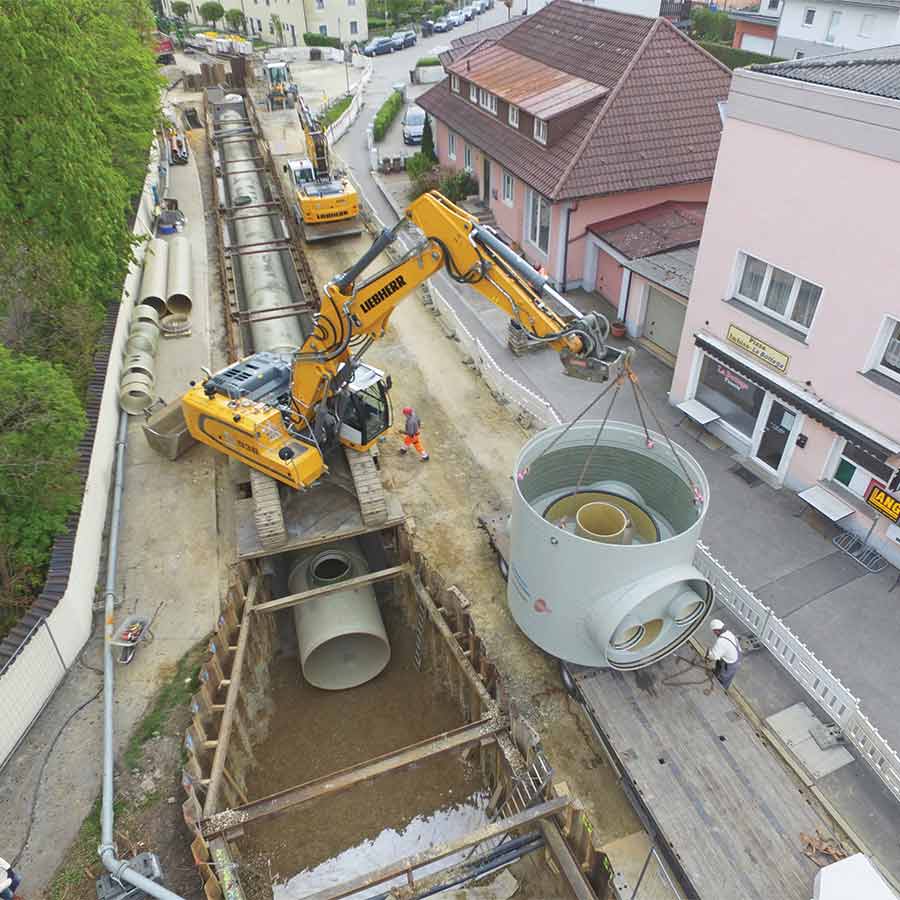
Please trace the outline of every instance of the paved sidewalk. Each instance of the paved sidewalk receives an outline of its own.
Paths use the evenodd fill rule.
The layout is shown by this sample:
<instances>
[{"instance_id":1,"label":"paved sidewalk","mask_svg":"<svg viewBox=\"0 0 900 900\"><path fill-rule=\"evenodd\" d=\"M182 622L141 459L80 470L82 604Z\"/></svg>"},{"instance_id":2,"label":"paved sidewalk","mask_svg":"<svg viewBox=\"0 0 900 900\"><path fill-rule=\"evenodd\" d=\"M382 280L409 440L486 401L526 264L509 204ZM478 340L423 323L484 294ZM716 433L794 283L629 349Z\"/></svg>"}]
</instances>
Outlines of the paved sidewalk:
<instances>
[{"instance_id":1,"label":"paved sidewalk","mask_svg":"<svg viewBox=\"0 0 900 900\"><path fill-rule=\"evenodd\" d=\"M211 451L198 446L174 464L151 451L141 431L142 417L132 417L129 424L117 586L117 622L134 612L153 617L153 643L140 648L129 667L116 666L115 707L116 747L120 752L160 684L169 679L179 658L212 630L219 610L220 582L226 566L219 560L215 460ZM54 873L100 791L102 755L102 698L92 699L102 687L102 615L96 619L95 634L46 710L0 775L0 819L3 823L0 851L25 875L27 896L36 898ZM186 235L191 239L194 271L194 301L191 337L161 341L157 359L157 393L167 400L174 399L210 360L219 316L210 317L205 226L198 172L192 155L190 165L171 169L170 191L187 217ZM49 747L59 733L50 758L44 763Z\"/></svg>"}]
</instances>

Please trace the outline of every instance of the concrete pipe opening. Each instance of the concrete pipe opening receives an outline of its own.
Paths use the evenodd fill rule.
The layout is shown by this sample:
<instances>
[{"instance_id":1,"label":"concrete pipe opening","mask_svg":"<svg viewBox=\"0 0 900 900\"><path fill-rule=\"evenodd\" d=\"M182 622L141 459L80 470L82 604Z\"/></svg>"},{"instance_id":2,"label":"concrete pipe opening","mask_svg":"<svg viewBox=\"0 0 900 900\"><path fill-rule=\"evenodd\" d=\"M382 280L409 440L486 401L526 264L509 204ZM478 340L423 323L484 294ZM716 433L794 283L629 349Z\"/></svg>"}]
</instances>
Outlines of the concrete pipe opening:
<instances>
[{"instance_id":1,"label":"concrete pipe opening","mask_svg":"<svg viewBox=\"0 0 900 900\"><path fill-rule=\"evenodd\" d=\"M153 326L158 329L160 324L160 316L158 311L154 308L145 304L138 304L135 308L135 324L145 324Z\"/></svg>"},{"instance_id":2,"label":"concrete pipe opening","mask_svg":"<svg viewBox=\"0 0 900 900\"><path fill-rule=\"evenodd\" d=\"M155 238L149 242L145 255L139 300L140 304L150 306L161 315L166 311L167 281L168 253L168 245L163 239Z\"/></svg>"},{"instance_id":3,"label":"concrete pipe opening","mask_svg":"<svg viewBox=\"0 0 900 900\"><path fill-rule=\"evenodd\" d=\"M154 357L149 352L139 351L127 352L123 361L123 380L132 374L140 374L146 376L152 383L155 378L155 362Z\"/></svg>"},{"instance_id":4,"label":"concrete pipe opening","mask_svg":"<svg viewBox=\"0 0 900 900\"><path fill-rule=\"evenodd\" d=\"M176 235L168 241L168 276L166 305L171 312L187 316L191 311L193 290L192 283L191 246L188 238L182 235Z\"/></svg>"},{"instance_id":5,"label":"concrete pipe opening","mask_svg":"<svg viewBox=\"0 0 900 900\"><path fill-rule=\"evenodd\" d=\"M542 431L525 445L516 464L510 532L510 576L507 583L510 613L527 636L548 653L577 664L629 670L651 664L680 647L697 629L711 609L714 594L707 580L692 564L708 504L708 482L698 463L682 448L653 433L650 447L642 428L617 422L583 422Z\"/></svg>"},{"instance_id":6,"label":"concrete pipe opening","mask_svg":"<svg viewBox=\"0 0 900 900\"><path fill-rule=\"evenodd\" d=\"M138 322L133 325L130 331L126 345L126 357L141 352L151 355L155 354L158 347L160 334L158 328L150 324Z\"/></svg>"},{"instance_id":7,"label":"concrete pipe opening","mask_svg":"<svg viewBox=\"0 0 900 900\"><path fill-rule=\"evenodd\" d=\"M374 590L370 584L360 587L345 589L337 588L326 595L308 600L295 607L293 613L303 675L312 686L327 690L343 690L364 684L379 674L389 662L391 651ZM315 552L298 555L293 562L289 577L289 590L294 593L325 586L334 586L369 572L365 558L353 542L345 542L339 545Z\"/></svg>"},{"instance_id":8,"label":"concrete pipe opening","mask_svg":"<svg viewBox=\"0 0 900 900\"><path fill-rule=\"evenodd\" d=\"M119 397L121 407L128 415L137 415L142 413L153 403L153 385L152 380L141 374L134 374L130 376L123 378L120 384Z\"/></svg>"},{"instance_id":9,"label":"concrete pipe opening","mask_svg":"<svg viewBox=\"0 0 900 900\"><path fill-rule=\"evenodd\" d=\"M610 503L602 502L585 503L576 514L576 533L581 537L602 543L626 545L631 543L631 523L622 509Z\"/></svg>"}]
</instances>

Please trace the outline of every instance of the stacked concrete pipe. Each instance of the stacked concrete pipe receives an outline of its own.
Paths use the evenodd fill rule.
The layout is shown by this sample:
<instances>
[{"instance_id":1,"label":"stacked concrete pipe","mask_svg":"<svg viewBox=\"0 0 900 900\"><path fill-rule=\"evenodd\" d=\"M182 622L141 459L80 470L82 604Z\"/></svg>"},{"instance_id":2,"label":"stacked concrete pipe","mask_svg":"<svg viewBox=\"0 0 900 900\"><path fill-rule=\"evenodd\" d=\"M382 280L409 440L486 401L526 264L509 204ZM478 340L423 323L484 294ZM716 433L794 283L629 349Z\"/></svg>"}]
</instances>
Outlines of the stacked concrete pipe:
<instances>
[{"instance_id":1,"label":"stacked concrete pipe","mask_svg":"<svg viewBox=\"0 0 900 900\"><path fill-rule=\"evenodd\" d=\"M154 398L155 378L155 356L158 348L160 332L159 326L160 318L155 307L141 303L135 307L128 338L126 344L120 378L119 398L121 408L130 415L140 414L152 404Z\"/></svg>"},{"instance_id":2,"label":"stacked concrete pipe","mask_svg":"<svg viewBox=\"0 0 900 900\"><path fill-rule=\"evenodd\" d=\"M160 238L152 238L149 243L145 254L139 303L153 307L161 317L166 313L167 284L168 276L168 244Z\"/></svg>"},{"instance_id":3,"label":"stacked concrete pipe","mask_svg":"<svg viewBox=\"0 0 900 900\"><path fill-rule=\"evenodd\" d=\"M294 607L293 613L303 675L310 684L325 690L340 690L359 686L377 676L389 662L391 651L375 594L371 584L361 587L334 591L322 596L305 601ZM344 541L327 547L299 553L290 561L289 588L291 594L325 586L332 586L367 573L370 568L355 541Z\"/></svg>"},{"instance_id":4,"label":"stacked concrete pipe","mask_svg":"<svg viewBox=\"0 0 900 900\"><path fill-rule=\"evenodd\" d=\"M188 237L181 233L172 237L168 243L167 287L166 305L168 310L171 314L186 316L190 314L192 307L192 271L191 246Z\"/></svg>"}]
</instances>

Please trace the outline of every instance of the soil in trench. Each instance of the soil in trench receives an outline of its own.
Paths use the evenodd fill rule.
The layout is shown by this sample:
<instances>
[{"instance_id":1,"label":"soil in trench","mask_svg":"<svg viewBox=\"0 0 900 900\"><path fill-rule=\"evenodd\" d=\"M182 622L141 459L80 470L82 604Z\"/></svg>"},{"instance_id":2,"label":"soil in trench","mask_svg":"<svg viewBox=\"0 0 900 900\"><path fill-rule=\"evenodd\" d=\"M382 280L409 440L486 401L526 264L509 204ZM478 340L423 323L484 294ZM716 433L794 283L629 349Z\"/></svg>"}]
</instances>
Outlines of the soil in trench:
<instances>
[{"instance_id":1,"label":"soil in trench","mask_svg":"<svg viewBox=\"0 0 900 900\"><path fill-rule=\"evenodd\" d=\"M422 438L432 459L423 463L414 454L400 455L401 437L392 431L380 446L382 478L387 488L397 494L413 524L415 544L450 583L455 583L469 599L477 629L521 711L539 731L558 780L565 780L584 804L602 844L641 830L641 825L605 759L600 754L575 704L561 687L556 660L545 654L522 634L507 611L505 585L484 531L478 525L479 516L508 510L515 456L530 436L494 398L480 377L463 364L458 345L444 335L418 291L394 311L386 336L374 344L364 359L391 374L393 381L392 399L398 426L402 426L401 408L413 405L422 420ZM364 236L308 251L309 262L320 285L357 260L371 242ZM389 263L384 256L370 271Z\"/></svg>"}]
</instances>

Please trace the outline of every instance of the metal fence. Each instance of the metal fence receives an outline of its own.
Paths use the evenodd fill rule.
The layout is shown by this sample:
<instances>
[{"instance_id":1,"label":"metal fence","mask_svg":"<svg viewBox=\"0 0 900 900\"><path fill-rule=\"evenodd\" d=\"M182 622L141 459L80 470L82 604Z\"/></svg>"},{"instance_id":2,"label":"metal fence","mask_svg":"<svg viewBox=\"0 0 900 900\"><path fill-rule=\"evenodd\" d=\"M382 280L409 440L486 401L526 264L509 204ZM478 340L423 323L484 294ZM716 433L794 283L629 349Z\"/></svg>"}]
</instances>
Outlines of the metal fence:
<instances>
[{"instance_id":1,"label":"metal fence","mask_svg":"<svg viewBox=\"0 0 900 900\"><path fill-rule=\"evenodd\" d=\"M42 618L36 622L22 642L18 650L0 669L0 677L3 681L4 695L17 698L14 727L0 728L0 770L4 766L47 705L62 681L67 671L66 664L47 618Z\"/></svg>"},{"instance_id":2,"label":"metal fence","mask_svg":"<svg viewBox=\"0 0 900 900\"><path fill-rule=\"evenodd\" d=\"M848 742L852 744L896 799L900 800L900 757L861 710L859 701L835 674L831 672L773 611L760 600L712 555L708 547L699 543L694 563L713 585L718 600L761 641L780 665L787 670L817 704L841 729Z\"/></svg>"}]
</instances>

